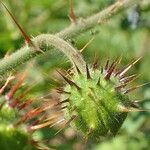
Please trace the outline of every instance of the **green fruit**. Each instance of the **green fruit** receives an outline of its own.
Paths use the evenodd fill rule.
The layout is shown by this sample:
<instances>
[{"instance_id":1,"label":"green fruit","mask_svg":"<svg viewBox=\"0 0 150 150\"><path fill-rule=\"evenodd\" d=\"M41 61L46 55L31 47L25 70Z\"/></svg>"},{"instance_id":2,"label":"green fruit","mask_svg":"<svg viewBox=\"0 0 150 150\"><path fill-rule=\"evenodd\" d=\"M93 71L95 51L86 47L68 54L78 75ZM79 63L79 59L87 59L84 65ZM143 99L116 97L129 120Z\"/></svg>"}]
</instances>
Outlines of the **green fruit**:
<instances>
[{"instance_id":1,"label":"green fruit","mask_svg":"<svg viewBox=\"0 0 150 150\"><path fill-rule=\"evenodd\" d=\"M64 109L64 113L65 119L71 122L71 126L82 133L85 137L89 136L99 141L100 136L104 136L110 133L114 135L116 134L122 125L127 116L127 112L137 110L133 108L131 108L133 105L126 94L130 91L124 88L126 84L135 78L135 76L121 77L132 65L136 63L134 62L129 66L120 71L115 71L116 67L120 60L115 60L109 67L107 63L104 69L100 70L91 67L90 70L87 66L86 69L87 70L86 74L81 74L77 67L78 73L74 73L70 79L69 79L60 73L65 80L68 84L64 88L62 98L66 102L68 103L66 109Z\"/></svg>"}]
</instances>

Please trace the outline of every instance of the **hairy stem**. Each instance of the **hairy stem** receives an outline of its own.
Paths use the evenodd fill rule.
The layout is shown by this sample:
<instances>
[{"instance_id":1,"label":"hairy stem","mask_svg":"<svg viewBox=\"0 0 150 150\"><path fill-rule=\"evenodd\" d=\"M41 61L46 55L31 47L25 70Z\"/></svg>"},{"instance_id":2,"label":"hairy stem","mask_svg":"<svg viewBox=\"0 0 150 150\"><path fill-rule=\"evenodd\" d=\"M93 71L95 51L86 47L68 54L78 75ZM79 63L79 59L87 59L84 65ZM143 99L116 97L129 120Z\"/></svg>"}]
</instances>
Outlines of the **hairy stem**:
<instances>
[{"instance_id":1,"label":"hairy stem","mask_svg":"<svg viewBox=\"0 0 150 150\"><path fill-rule=\"evenodd\" d=\"M117 2L111 5L105 9L99 12L98 13L88 17L85 19L81 18L76 24L71 24L70 26L56 34L58 36L64 39L70 38L77 35L78 34L88 30L89 29L101 24L107 19L111 18L113 16L119 12L133 5L138 3L141 0L118 0Z\"/></svg>"},{"instance_id":2,"label":"hairy stem","mask_svg":"<svg viewBox=\"0 0 150 150\"><path fill-rule=\"evenodd\" d=\"M60 50L61 51L69 58L73 65L75 63L80 70L81 72L85 72L85 66L86 66L85 62L80 54L78 50L77 50L68 43L62 39L57 36L48 34L42 34L32 39L32 41L34 45L27 45L19 50L15 53L8 57L4 58L1 62L2 62L0 65L0 77L3 78L3 75L10 70L12 70L21 64L22 64L39 54L42 54L36 49L40 49L44 51L43 52L50 47L55 47L55 48Z\"/></svg>"},{"instance_id":3,"label":"hairy stem","mask_svg":"<svg viewBox=\"0 0 150 150\"><path fill-rule=\"evenodd\" d=\"M35 43L38 48L39 46L41 50L43 48L40 46L45 45L43 46L47 45L47 47L52 46L60 50L61 51L69 58L73 65L76 64L76 65L79 69L80 71L84 73L85 72L85 68L86 64L84 60L79 51L69 44L69 43L55 35L46 34L42 34L40 35L35 38L34 39Z\"/></svg>"},{"instance_id":4,"label":"hairy stem","mask_svg":"<svg viewBox=\"0 0 150 150\"><path fill-rule=\"evenodd\" d=\"M118 0L117 2L100 12L85 19L79 19L76 23L72 24L68 27L60 32L54 35L55 39L55 40L52 40L53 39L51 34L46 34L40 35L35 38L32 39L33 42L36 43L36 46L41 46L39 47L43 52L47 49L44 47L48 47L52 46L60 50L71 60L75 63L76 63L80 70L84 71L85 62L84 61L80 55L73 47L63 40L63 39L67 39L72 37L100 24L105 20L112 17L112 16L116 14L120 11L139 2L141 0ZM1 77L6 73L13 70L21 64L22 64L42 53L37 53L37 51L35 51L29 46L27 45L22 48L21 48L13 54L7 58L2 59L0 62L0 75ZM50 51L53 48L49 48ZM57 42L55 41L57 38Z\"/></svg>"}]
</instances>

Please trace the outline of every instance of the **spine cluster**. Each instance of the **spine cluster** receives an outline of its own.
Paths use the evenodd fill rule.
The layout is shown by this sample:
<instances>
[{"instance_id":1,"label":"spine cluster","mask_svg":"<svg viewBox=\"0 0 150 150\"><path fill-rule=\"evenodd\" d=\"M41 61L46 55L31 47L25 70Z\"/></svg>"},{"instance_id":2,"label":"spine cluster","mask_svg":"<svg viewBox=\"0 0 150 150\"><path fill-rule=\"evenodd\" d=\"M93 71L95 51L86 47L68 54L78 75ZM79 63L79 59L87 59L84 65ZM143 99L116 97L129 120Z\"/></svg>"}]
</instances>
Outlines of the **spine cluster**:
<instances>
[{"instance_id":1,"label":"spine cluster","mask_svg":"<svg viewBox=\"0 0 150 150\"><path fill-rule=\"evenodd\" d=\"M86 64L86 74L82 74L76 66L76 69L70 78L65 76L59 72L59 73L67 83L67 84L62 91L62 98L67 106L67 107L64 111L65 118L69 123L71 119L71 125L77 130L82 132L85 137L89 136L95 139L100 139L100 136L104 136L108 133L115 135L118 131L123 123L126 117L128 112L133 111L143 111L136 108L133 103L129 99L127 94L132 91L139 87L139 86L127 89L126 87L129 83L137 78L137 75L125 76L126 73L140 58L128 65L122 69L118 70L117 67L121 60L121 57L113 62L114 63L109 64L109 60L107 61L105 66L100 69L95 68L95 64L89 68Z\"/></svg>"}]
</instances>

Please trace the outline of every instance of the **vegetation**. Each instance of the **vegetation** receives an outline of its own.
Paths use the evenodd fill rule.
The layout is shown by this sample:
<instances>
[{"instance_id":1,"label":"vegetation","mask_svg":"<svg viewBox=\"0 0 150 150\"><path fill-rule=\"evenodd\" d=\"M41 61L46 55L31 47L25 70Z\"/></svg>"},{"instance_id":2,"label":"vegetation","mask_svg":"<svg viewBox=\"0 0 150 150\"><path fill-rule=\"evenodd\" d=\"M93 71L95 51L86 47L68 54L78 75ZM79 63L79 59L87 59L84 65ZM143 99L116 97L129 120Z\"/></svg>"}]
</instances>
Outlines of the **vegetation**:
<instances>
[{"instance_id":1,"label":"vegetation","mask_svg":"<svg viewBox=\"0 0 150 150\"><path fill-rule=\"evenodd\" d=\"M80 1L66 0L61 0L57 1L51 0L34 1L24 0L6 0L1 4L0 29L0 86L0 149L7 150L26 150L41 149L46 150L51 149L64 150L77 149L104 150L111 149L118 150L122 149L127 150L148 150L150 146L149 109L150 111L150 85L142 83L148 83L150 79L150 73L148 69L150 62L150 46L149 42L150 36L150 2L146 0L141 1L137 0L84 0Z\"/></svg>"}]
</instances>

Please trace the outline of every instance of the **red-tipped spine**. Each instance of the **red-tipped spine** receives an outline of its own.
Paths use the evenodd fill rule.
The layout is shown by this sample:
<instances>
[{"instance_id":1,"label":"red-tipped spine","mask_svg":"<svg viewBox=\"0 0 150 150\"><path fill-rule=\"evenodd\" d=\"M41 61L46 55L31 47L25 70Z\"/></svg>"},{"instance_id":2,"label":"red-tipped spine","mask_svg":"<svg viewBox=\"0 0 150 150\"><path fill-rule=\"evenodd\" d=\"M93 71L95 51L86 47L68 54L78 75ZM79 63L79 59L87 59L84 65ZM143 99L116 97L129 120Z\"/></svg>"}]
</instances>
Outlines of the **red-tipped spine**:
<instances>
[{"instance_id":1,"label":"red-tipped spine","mask_svg":"<svg viewBox=\"0 0 150 150\"><path fill-rule=\"evenodd\" d=\"M12 14L4 3L0 1L1 5L2 4L9 14L19 29L26 42L29 44L33 43L32 42L30 38L25 31L20 25L17 21L13 14Z\"/></svg>"},{"instance_id":2,"label":"red-tipped spine","mask_svg":"<svg viewBox=\"0 0 150 150\"><path fill-rule=\"evenodd\" d=\"M73 4L73 0L70 0L70 14L69 15L72 23L76 23L77 21L76 14L75 16Z\"/></svg>"}]
</instances>

